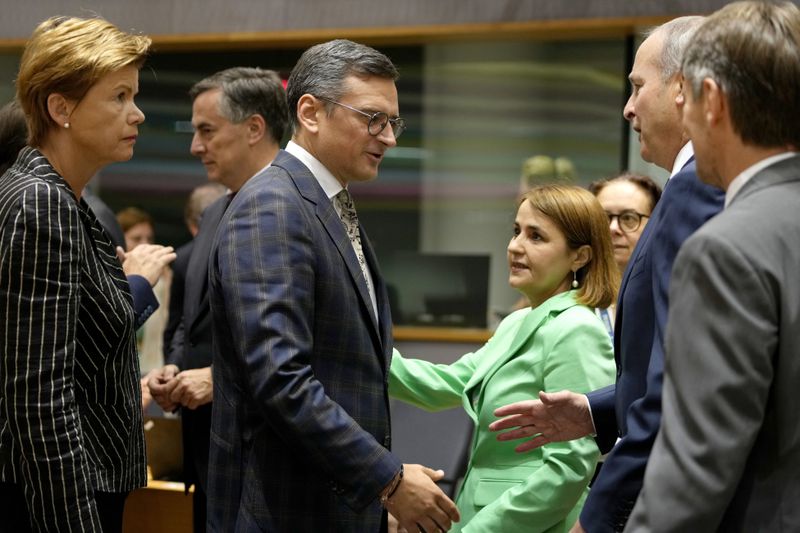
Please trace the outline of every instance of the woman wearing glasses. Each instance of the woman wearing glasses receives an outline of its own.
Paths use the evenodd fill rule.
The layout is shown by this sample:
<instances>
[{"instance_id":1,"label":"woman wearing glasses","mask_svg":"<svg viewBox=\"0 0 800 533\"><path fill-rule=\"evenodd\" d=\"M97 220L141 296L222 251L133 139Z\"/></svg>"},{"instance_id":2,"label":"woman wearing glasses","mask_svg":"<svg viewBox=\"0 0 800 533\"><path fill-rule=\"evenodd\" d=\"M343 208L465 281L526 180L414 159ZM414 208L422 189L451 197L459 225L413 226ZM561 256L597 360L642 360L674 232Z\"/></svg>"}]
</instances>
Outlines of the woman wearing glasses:
<instances>
[{"instance_id":1,"label":"woman wearing glasses","mask_svg":"<svg viewBox=\"0 0 800 533\"><path fill-rule=\"evenodd\" d=\"M625 173L617 177L595 181L589 186L589 190L595 195L608 217L615 260L621 274L625 272L628 263L653 210L661 195L662 190L652 179L646 176ZM597 313L607 328L609 335L613 337L613 328L615 320L615 306L611 304L608 308L596 309Z\"/></svg>"},{"instance_id":2,"label":"woman wearing glasses","mask_svg":"<svg viewBox=\"0 0 800 533\"><path fill-rule=\"evenodd\" d=\"M660 198L662 190L652 179L646 176L625 173L617 177L596 181L589 186L589 190L595 195L608 216L614 252L614 256L621 273L625 271L626 266L654 208Z\"/></svg>"}]
</instances>

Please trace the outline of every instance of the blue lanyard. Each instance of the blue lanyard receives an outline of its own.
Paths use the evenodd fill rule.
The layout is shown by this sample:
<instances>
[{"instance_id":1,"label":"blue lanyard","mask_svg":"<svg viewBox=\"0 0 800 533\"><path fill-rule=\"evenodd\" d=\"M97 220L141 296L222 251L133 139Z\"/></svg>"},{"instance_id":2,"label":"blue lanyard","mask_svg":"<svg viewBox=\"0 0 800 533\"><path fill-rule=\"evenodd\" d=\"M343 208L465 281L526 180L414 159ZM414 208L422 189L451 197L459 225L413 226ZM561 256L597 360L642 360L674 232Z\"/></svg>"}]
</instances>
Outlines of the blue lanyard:
<instances>
[{"instance_id":1,"label":"blue lanyard","mask_svg":"<svg viewBox=\"0 0 800 533\"><path fill-rule=\"evenodd\" d=\"M605 308L601 309L598 309L598 313L606 328L608 333L613 341L614 336L613 325L611 321L609 311Z\"/></svg>"}]
</instances>

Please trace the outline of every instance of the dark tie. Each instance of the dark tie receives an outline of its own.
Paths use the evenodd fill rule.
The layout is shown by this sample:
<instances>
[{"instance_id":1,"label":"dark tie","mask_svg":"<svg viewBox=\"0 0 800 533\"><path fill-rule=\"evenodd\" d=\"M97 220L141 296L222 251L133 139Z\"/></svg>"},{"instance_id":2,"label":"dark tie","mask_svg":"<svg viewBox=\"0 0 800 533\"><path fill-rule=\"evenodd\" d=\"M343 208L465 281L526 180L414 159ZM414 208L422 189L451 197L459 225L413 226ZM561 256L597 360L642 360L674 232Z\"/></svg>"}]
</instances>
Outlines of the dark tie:
<instances>
[{"instance_id":1,"label":"dark tie","mask_svg":"<svg viewBox=\"0 0 800 533\"><path fill-rule=\"evenodd\" d=\"M368 274L367 266L361 243L358 219L354 203L352 197L347 189L343 189L333 198L340 210L340 217L350 239L353 248L355 252L366 284L371 297L373 297L373 291Z\"/></svg>"}]
</instances>

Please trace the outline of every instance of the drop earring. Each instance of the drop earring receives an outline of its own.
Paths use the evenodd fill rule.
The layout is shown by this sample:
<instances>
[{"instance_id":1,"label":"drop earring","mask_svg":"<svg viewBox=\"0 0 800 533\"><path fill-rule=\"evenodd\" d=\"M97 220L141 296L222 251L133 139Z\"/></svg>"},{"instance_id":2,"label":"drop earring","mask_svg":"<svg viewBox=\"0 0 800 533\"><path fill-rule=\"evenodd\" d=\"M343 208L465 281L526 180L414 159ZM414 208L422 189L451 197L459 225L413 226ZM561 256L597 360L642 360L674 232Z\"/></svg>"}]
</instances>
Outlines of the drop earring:
<instances>
[{"instance_id":1,"label":"drop earring","mask_svg":"<svg viewBox=\"0 0 800 533\"><path fill-rule=\"evenodd\" d=\"M573 271L573 280L571 284L571 285L573 289L577 289L579 287L579 283L577 279L577 275L576 271Z\"/></svg>"}]
</instances>

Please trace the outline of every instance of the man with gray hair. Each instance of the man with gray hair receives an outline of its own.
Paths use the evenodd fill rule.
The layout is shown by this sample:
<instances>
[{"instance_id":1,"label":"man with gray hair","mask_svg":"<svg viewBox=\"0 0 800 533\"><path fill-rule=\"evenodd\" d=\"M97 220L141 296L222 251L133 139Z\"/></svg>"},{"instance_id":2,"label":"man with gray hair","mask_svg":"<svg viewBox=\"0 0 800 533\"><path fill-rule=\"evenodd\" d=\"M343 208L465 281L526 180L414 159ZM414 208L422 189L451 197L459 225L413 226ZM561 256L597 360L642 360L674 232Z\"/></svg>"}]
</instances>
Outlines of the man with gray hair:
<instances>
[{"instance_id":1,"label":"man with gray hair","mask_svg":"<svg viewBox=\"0 0 800 533\"><path fill-rule=\"evenodd\" d=\"M671 176L626 268L618 297L614 344L618 371L615 385L584 395L566 391L540 394L540 400L525 401L498 409L495 414L508 417L491 425L492 429L517 428L498 437L502 440L533 436L531 440L520 445L517 451L525 451L549 442L568 440L594 434L602 452L611 450L593 484L575 531L610 532L623 530L642 485L644 472L661 421L661 383L664 359L663 339L667 321L668 301L667 295L674 258L683 241L722 208L723 191L701 183L696 176L692 146L683 130L677 99L681 94L680 58L689 38L702 21L702 17L683 17L667 23L651 31L638 49L629 79L633 89L623 114L639 135L642 158L670 171Z\"/></svg>"},{"instance_id":2,"label":"man with gray hair","mask_svg":"<svg viewBox=\"0 0 800 533\"><path fill-rule=\"evenodd\" d=\"M191 192L184 208L184 221L189 232L193 238L198 234L200 223L204 210L221 197L230 192L222 183L210 182L195 187Z\"/></svg>"},{"instance_id":3,"label":"man with gray hair","mask_svg":"<svg viewBox=\"0 0 800 533\"><path fill-rule=\"evenodd\" d=\"M217 227L230 201L230 197L226 195L218 199L204 210L195 239L179 251L176 269L183 269L184 275L173 280L173 294L179 293L175 300L182 304L174 311L180 315L177 327L165 346L167 365L151 375L148 384L151 394L166 412L181 408L184 457L184 479L187 488L195 484L193 515L195 531L205 531L207 480L213 385L212 370L212 332L208 290L208 263ZM198 82L191 88L193 137L190 150L205 166L211 185L224 186L234 196L249 179L264 172L279 151L279 144L288 126L288 112L285 94L280 77L274 71L244 67L234 67L216 73Z\"/></svg>"},{"instance_id":4,"label":"man with gray hair","mask_svg":"<svg viewBox=\"0 0 800 533\"><path fill-rule=\"evenodd\" d=\"M797 282L800 262L800 156L800 9L792 3L736 2L712 14L697 31L684 56L683 124L696 149L698 175L703 181L726 189L725 209L687 241L677 256L670 296L670 318L666 336L667 353L664 376L663 422L628 529L635 532L683 531L784 532L800 530L800 433L798 427L800 368L800 326L800 286Z\"/></svg>"},{"instance_id":5,"label":"man with gray hair","mask_svg":"<svg viewBox=\"0 0 800 533\"><path fill-rule=\"evenodd\" d=\"M446 531L459 517L456 507L434 482L443 474L418 465L405 465L392 453L387 378L392 352L392 326L387 291L368 237L359 222L347 184L374 180L386 151L395 145L406 124L399 115L395 67L386 56L369 47L345 40L336 40L311 47L299 58L286 87L294 137L267 170L247 182L233 199L219 227L211 257L209 277L213 321L215 402L212 420L209 478L209 530L215 532L246 531L295 532L331 531L361 533L386 531L388 509L409 531Z\"/></svg>"}]
</instances>

